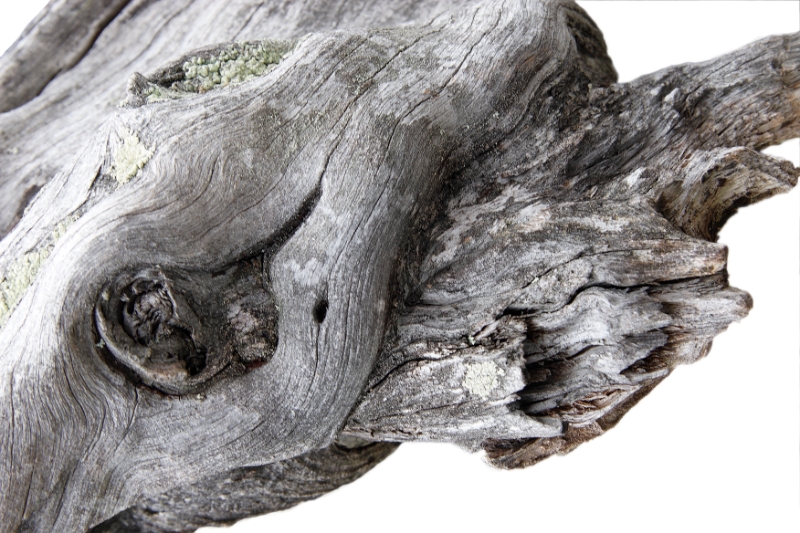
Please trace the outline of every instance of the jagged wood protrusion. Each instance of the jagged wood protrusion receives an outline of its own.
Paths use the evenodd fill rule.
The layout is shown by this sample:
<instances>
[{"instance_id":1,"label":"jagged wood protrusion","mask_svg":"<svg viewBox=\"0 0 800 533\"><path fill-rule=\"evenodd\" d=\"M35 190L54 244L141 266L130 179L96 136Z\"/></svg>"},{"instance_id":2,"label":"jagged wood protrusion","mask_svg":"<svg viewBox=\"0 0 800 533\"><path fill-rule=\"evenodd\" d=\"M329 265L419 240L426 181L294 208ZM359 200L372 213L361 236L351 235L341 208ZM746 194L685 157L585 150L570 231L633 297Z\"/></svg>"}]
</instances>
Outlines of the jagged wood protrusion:
<instances>
[{"instance_id":1,"label":"jagged wood protrusion","mask_svg":"<svg viewBox=\"0 0 800 533\"><path fill-rule=\"evenodd\" d=\"M451 198L445 219L434 230L417 286L398 322L398 332L373 371L370 389L344 430L358 436L399 440L449 438L479 446L472 436L488 429L476 420L492 423L495 438L519 439L525 425L513 421L520 411L497 413L505 406L517 406L548 421L570 422L572 428L588 425L679 364L690 363L707 353L711 338L750 309L749 297L730 288L720 276L727 262L725 247L708 242L737 208L789 189L797 183L798 171L789 163L743 148L798 135L799 78L787 76L800 52L800 38L776 37L701 65L675 67L626 84L587 90L587 80L566 78L561 89L576 101L572 123L555 109L526 117L526 128L458 177L463 188ZM682 287L671 297L668 288L689 279L713 287L696 306L706 311L687 315L674 301L694 301ZM487 382L512 388L511 383L530 380L522 394L497 386L485 398L465 386L470 368L484 370ZM737 116L710 112L716 106L727 110L746 105L761 112L732 131L727 125ZM753 86L754 70L766 67L781 76ZM584 307L582 297L599 287L615 289ZM702 103L687 104L687 96L697 91L695 78L704 80ZM562 329L550 333L541 321L558 314ZM581 406L579 419L563 414L590 398L598 407ZM564 345L544 353L550 335ZM635 305L624 304L630 290L640 291ZM473 421L466 432L452 421ZM554 104L544 99L531 105L542 109ZM631 318L622 314L626 306L633 310ZM510 417L506 428L500 428L503 417ZM583 335L599 328L600 336ZM747 90L738 100L732 94Z\"/></svg>"},{"instance_id":2,"label":"jagged wood protrusion","mask_svg":"<svg viewBox=\"0 0 800 533\"><path fill-rule=\"evenodd\" d=\"M600 435L677 366L705 356L714 336L750 309L749 296L727 285L726 248L713 242L721 225L737 208L794 186L798 169L755 151L799 134L800 126L800 34L766 39L710 62L676 67L619 85L600 32L586 14L569 0L467 2L462 10L442 14L449 2L367 3L293 3L289 15L272 10L240 11L238 2L131 2L103 32L92 49L74 68L57 76L39 97L0 117L0 127L23 147L4 151L2 226L13 229L0 243L0 386L1 522L21 531L190 530L205 522L196 514L231 475L244 483L208 522L225 522L318 495L355 478L388 453L392 445L378 444L343 452L338 442L438 440L486 450L491 463L506 468L526 466ZM416 21L414 25L378 30L321 31L298 39L308 29L355 28ZM277 495L278 500L253 501L248 483ZM21 217L27 195L47 183ZM294 476L313 481L311 488L287 483ZM257 32L258 42L229 42ZM86 87L86 72L98 74Z\"/></svg>"}]
</instances>

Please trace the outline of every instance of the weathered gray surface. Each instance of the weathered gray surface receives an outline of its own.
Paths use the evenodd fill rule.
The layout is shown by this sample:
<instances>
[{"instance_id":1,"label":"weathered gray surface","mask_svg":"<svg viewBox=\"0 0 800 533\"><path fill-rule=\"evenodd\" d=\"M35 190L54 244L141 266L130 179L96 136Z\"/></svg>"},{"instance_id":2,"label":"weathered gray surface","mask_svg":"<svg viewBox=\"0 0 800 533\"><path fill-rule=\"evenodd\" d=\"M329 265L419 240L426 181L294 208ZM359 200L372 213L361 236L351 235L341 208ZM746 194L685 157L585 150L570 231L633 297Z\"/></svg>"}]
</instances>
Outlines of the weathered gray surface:
<instances>
[{"instance_id":1,"label":"weathered gray surface","mask_svg":"<svg viewBox=\"0 0 800 533\"><path fill-rule=\"evenodd\" d=\"M125 98L126 82L133 72L148 73L187 52L219 42L295 38L308 33L341 29L392 27L419 20L426 20L461 3L450 0L411 0L389 3L376 0L338 0L318 1L269 0L260 3L247 0L133 0L109 22L102 15L97 19L93 6L107 3L64 0L51 3L43 13L38 27L29 28L0 62L0 110L13 109L41 91L41 95L21 109L0 114L0 198L0 236L5 235L16 222L33 195L62 168L71 164L101 124L115 114L118 103ZM105 29L94 39L86 39L93 29L102 19ZM77 58L78 63L42 87L57 71L70 67ZM51 25L62 31L55 35L47 33ZM82 49L93 40L95 44L87 52ZM66 8L81 5L81 13ZM107 5L118 6L125 2L118 0Z\"/></svg>"},{"instance_id":2,"label":"weathered gray surface","mask_svg":"<svg viewBox=\"0 0 800 533\"><path fill-rule=\"evenodd\" d=\"M156 497L145 500L91 530L92 533L120 533L144 531L151 533L190 531L205 525L224 525L249 516L282 510L318 497L358 478L394 451L398 445L390 443L363 444L352 449L335 444L327 448L283 461L252 468L239 468L205 480L196 487L178 487Z\"/></svg>"},{"instance_id":3,"label":"weathered gray surface","mask_svg":"<svg viewBox=\"0 0 800 533\"><path fill-rule=\"evenodd\" d=\"M29 25L20 37L0 59L0 113L19 107L37 96L52 79L79 63L94 43L96 38L127 4L129 0L57 0L48 4L40 14Z\"/></svg>"},{"instance_id":4,"label":"weathered gray surface","mask_svg":"<svg viewBox=\"0 0 800 533\"><path fill-rule=\"evenodd\" d=\"M282 507L237 490L234 505L202 520L194 512L218 495L221 480L247 478L288 503L307 499L355 478L390 451L386 444L327 459L335 438L400 441L426 438L484 448L497 467L526 466L602 433L675 367L706 355L713 336L749 310L749 296L727 286L725 247L713 242L721 225L739 207L791 188L798 170L756 150L796 136L800 127L800 35L770 38L710 62L673 68L619 85L599 31L582 11L569 1L496 3L476 3L438 18L446 3L343 4L288 4L245 13L232 4L155 2L125 6L79 63L49 84L39 98L0 116L0 127L25 149L5 149L3 213L22 213L24 191L50 181L0 245L0 271L5 279L0 335L3 478L0 522L23 531L84 531L105 521L104 529L180 531ZM199 68L230 52L231 44L189 52L202 45L246 37L294 38L312 29L319 32L288 44L258 44L281 57L262 63L263 74L243 83L190 93L183 59L160 69L186 52ZM432 20L390 30L320 31L336 27L371 27ZM281 484L293 476L312 482L312 489ZM80 74L85 67L98 81L87 86ZM152 30L155 18L172 27Z\"/></svg>"}]
</instances>

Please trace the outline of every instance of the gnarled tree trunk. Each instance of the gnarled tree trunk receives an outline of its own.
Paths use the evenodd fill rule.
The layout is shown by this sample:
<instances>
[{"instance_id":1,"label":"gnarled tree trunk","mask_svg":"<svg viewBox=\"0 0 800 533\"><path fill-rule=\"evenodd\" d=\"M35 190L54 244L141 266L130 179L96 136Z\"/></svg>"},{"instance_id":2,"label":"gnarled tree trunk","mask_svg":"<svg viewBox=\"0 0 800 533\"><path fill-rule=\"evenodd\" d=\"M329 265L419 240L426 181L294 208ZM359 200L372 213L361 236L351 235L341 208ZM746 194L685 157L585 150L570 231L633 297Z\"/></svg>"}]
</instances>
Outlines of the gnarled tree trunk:
<instances>
[{"instance_id":1,"label":"gnarled tree trunk","mask_svg":"<svg viewBox=\"0 0 800 533\"><path fill-rule=\"evenodd\" d=\"M737 208L789 189L797 182L797 169L758 150L797 136L800 129L800 35L774 36L707 63L675 67L620 85L600 33L589 17L571 1L450 2L246 3L188 1L100 2L92 10L70 1L54 4L0 63L3 96L2 213L0 332L3 480L0 522L20 531L183 531L295 505L355 479L406 440L447 441L485 452L494 466L524 467L601 435L677 366L705 356L715 335L750 309L749 296L727 285L726 248L715 242L719 229ZM38 62L41 48L56 51ZM11 75L31 82L8 84Z\"/></svg>"}]
</instances>

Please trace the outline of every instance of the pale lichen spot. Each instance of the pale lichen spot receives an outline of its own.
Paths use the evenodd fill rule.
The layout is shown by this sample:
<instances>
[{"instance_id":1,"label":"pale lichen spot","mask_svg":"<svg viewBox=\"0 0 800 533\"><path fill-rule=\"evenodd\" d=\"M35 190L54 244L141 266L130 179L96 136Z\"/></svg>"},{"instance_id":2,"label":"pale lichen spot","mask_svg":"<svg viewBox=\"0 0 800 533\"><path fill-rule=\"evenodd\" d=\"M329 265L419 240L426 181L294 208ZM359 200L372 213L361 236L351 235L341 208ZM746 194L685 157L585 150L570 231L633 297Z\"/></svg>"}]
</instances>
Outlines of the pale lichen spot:
<instances>
[{"instance_id":1,"label":"pale lichen spot","mask_svg":"<svg viewBox=\"0 0 800 533\"><path fill-rule=\"evenodd\" d=\"M46 245L37 250L25 254L15 262L11 266L5 274L0 275L0 329L3 327L22 298L28 287L32 284L43 264L47 260L54 248L56 243L64 236L72 224L79 219L79 215L72 214L66 217L56 224L52 231L52 240Z\"/></svg>"},{"instance_id":2,"label":"pale lichen spot","mask_svg":"<svg viewBox=\"0 0 800 533\"><path fill-rule=\"evenodd\" d=\"M504 373L495 362L489 361L484 363L467 364L467 369L462 384L471 394L479 396L486 399L489 395L498 385L498 377L504 376Z\"/></svg>"},{"instance_id":3,"label":"pale lichen spot","mask_svg":"<svg viewBox=\"0 0 800 533\"><path fill-rule=\"evenodd\" d=\"M152 150L147 149L136 134L126 129L122 132L121 143L114 153L113 176L120 185L124 185L137 175L149 160L153 153Z\"/></svg>"},{"instance_id":4,"label":"pale lichen spot","mask_svg":"<svg viewBox=\"0 0 800 533\"><path fill-rule=\"evenodd\" d=\"M66 233L72 224L80 218L78 215L71 215L61 220L53 230L52 234L54 241L60 240Z\"/></svg>"},{"instance_id":5,"label":"pale lichen spot","mask_svg":"<svg viewBox=\"0 0 800 533\"><path fill-rule=\"evenodd\" d=\"M175 99L183 97L190 93L184 92L163 87L151 83L144 92L147 102L157 102L170 99Z\"/></svg>"},{"instance_id":6,"label":"pale lichen spot","mask_svg":"<svg viewBox=\"0 0 800 533\"><path fill-rule=\"evenodd\" d=\"M172 99L177 99L244 82L266 74L276 67L302 41L266 39L268 40L232 43L214 50L209 50L190 57L169 71L169 75L161 78L146 78L139 74L134 74L129 84L129 91L145 99L149 103Z\"/></svg>"},{"instance_id":7,"label":"pale lichen spot","mask_svg":"<svg viewBox=\"0 0 800 533\"><path fill-rule=\"evenodd\" d=\"M4 326L13 311L23 296L26 290L32 283L39 271L51 252L53 246L30 252L24 255L11 266L4 276L0 277L0 329Z\"/></svg>"}]
</instances>

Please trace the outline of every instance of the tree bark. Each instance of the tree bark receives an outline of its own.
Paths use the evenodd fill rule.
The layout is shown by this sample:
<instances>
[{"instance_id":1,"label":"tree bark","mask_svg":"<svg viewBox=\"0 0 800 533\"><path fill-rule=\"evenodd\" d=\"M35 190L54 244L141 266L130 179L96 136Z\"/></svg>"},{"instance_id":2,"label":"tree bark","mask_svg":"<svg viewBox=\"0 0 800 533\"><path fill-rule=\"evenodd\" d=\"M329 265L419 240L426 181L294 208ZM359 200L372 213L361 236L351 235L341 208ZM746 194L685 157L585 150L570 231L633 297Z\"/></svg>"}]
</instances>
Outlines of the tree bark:
<instances>
[{"instance_id":1,"label":"tree bark","mask_svg":"<svg viewBox=\"0 0 800 533\"><path fill-rule=\"evenodd\" d=\"M705 356L715 335L750 309L749 295L727 286L726 248L715 243L719 229L737 208L789 189L797 182L797 169L758 150L797 136L800 125L800 34L769 38L707 63L679 66L619 85L600 31L571 1L475 3L451 12L445 2L339 4L266 4L245 15L234 3L129 3L109 22L87 54L83 43L63 51L76 66L55 76L39 97L0 116L3 133L17 145L6 150L1 186L8 234L0 244L3 449L2 521L21 531L183 531L291 506L353 480L394 449L380 441L434 440L485 450L494 466L525 467L600 435L675 368ZM94 27L108 15L68 19L55 4L40 25L71 19L77 28ZM47 44L34 31L11 52L22 58ZM119 90L122 70L132 71L122 108L105 105ZM191 48L253 35L272 39ZM46 78L54 63L29 66ZM230 503L210 506L222 492Z\"/></svg>"}]
</instances>

